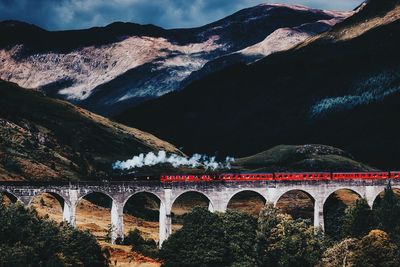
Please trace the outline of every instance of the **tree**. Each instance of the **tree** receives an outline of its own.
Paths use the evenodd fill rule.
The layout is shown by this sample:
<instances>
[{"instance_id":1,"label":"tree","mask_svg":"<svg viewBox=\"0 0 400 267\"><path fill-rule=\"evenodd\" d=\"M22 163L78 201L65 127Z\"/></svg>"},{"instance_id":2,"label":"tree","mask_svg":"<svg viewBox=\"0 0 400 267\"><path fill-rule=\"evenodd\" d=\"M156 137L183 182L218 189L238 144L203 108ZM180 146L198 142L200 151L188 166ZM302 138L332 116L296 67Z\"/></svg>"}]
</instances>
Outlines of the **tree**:
<instances>
[{"instance_id":1,"label":"tree","mask_svg":"<svg viewBox=\"0 0 400 267\"><path fill-rule=\"evenodd\" d=\"M385 190L382 198L378 198L374 206L374 213L376 222L378 228L390 234L394 240L400 243L400 198L396 195L392 189L390 183Z\"/></svg>"},{"instance_id":2,"label":"tree","mask_svg":"<svg viewBox=\"0 0 400 267\"><path fill-rule=\"evenodd\" d=\"M224 225L225 234L225 238L228 245L228 249L230 256L232 260L232 266L245 267L252 267L256 265L255 252L254 248L255 244L256 234L255 230L257 227L257 220L253 217L247 214L236 211L229 210L225 213L220 214Z\"/></svg>"},{"instance_id":3,"label":"tree","mask_svg":"<svg viewBox=\"0 0 400 267\"><path fill-rule=\"evenodd\" d=\"M142 255L154 258L158 258L158 254L159 250L158 251L157 243L152 239L144 239L141 234L139 230L135 228L134 230L129 231L128 235L124 238L124 242L122 242L126 245L131 245L132 247L132 251L135 251L141 253Z\"/></svg>"},{"instance_id":4,"label":"tree","mask_svg":"<svg viewBox=\"0 0 400 267\"><path fill-rule=\"evenodd\" d=\"M356 200L353 204L346 209L345 215L343 221L343 227L342 231L344 236L360 238L364 236L370 232L373 228L374 223L373 220L374 220L373 213L367 202L364 198L361 198Z\"/></svg>"},{"instance_id":5,"label":"tree","mask_svg":"<svg viewBox=\"0 0 400 267\"><path fill-rule=\"evenodd\" d=\"M260 266L294 266L303 267L314 266L319 261L325 245L322 233L316 231L314 227L310 226L308 222L300 219L294 220L288 215L284 214L279 214L272 204L268 204L261 212L258 220L257 239L256 247L258 262Z\"/></svg>"},{"instance_id":6,"label":"tree","mask_svg":"<svg viewBox=\"0 0 400 267\"><path fill-rule=\"evenodd\" d=\"M164 242L160 252L160 258L164 260L163 266L169 266L173 267L178 266L182 267L201 266L207 267L210 266L228 266L229 262L228 245L226 241L223 222L221 218L216 214L212 213L205 209L201 208L196 208L184 217L182 228L172 235Z\"/></svg>"},{"instance_id":7,"label":"tree","mask_svg":"<svg viewBox=\"0 0 400 267\"><path fill-rule=\"evenodd\" d=\"M400 260L398 252L398 248L390 239L388 234L383 231L379 230L372 230L367 236L363 237L357 246L351 259L353 266L358 267L396 267L400 266Z\"/></svg>"},{"instance_id":8,"label":"tree","mask_svg":"<svg viewBox=\"0 0 400 267\"><path fill-rule=\"evenodd\" d=\"M334 193L331 197L329 197L324 206L325 233L328 236L334 240L339 240L344 237L343 228L345 213L347 207L345 203Z\"/></svg>"},{"instance_id":9,"label":"tree","mask_svg":"<svg viewBox=\"0 0 400 267\"><path fill-rule=\"evenodd\" d=\"M35 211L31 209L25 209L21 204L11 204L6 206L0 203L0 266L59 266L83 266L87 267L104 266L108 265L107 260L104 256L100 246L91 234L77 230L66 224L58 225L54 222L47 219L39 219Z\"/></svg>"},{"instance_id":10,"label":"tree","mask_svg":"<svg viewBox=\"0 0 400 267\"><path fill-rule=\"evenodd\" d=\"M345 267L349 266L353 266L352 260L354 257L353 255L357 245L358 245L359 240L354 238L348 238L350 239L345 239L335 244L327 249L324 253L322 257L321 262L316 266L321 267L336 267L341 266Z\"/></svg>"}]
</instances>

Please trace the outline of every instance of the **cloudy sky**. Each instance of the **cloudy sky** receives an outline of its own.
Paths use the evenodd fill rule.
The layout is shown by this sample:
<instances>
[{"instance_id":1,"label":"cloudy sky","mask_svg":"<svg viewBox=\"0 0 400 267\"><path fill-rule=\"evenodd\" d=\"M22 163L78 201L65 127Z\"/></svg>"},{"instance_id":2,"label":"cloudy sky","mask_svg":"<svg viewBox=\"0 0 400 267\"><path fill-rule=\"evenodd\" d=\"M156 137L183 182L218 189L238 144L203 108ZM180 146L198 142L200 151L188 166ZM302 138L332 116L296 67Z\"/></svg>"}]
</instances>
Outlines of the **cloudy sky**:
<instances>
[{"instance_id":1,"label":"cloudy sky","mask_svg":"<svg viewBox=\"0 0 400 267\"><path fill-rule=\"evenodd\" d=\"M274 3L276 2L294 4L300 4L315 8L337 10L350 10L354 8L362 2L361 0L245 0L0 0L0 20L12 19L25 21L52 30L86 28L94 26L103 26L115 21L124 21L145 24L151 23L166 28L188 27L199 26L219 19L243 8L253 6L262 3Z\"/></svg>"}]
</instances>

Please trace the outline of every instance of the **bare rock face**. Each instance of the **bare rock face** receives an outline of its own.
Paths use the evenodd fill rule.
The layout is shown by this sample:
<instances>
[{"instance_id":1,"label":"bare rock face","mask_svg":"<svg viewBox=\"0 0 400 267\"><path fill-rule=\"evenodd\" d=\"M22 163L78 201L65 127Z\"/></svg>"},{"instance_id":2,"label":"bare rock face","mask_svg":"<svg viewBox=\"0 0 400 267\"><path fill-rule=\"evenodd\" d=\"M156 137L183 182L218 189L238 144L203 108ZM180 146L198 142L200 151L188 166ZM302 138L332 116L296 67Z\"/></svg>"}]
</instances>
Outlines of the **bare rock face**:
<instances>
[{"instance_id":1,"label":"bare rock face","mask_svg":"<svg viewBox=\"0 0 400 267\"><path fill-rule=\"evenodd\" d=\"M337 22L351 14L310 9L300 6L272 5L261 5L243 10L221 20L199 28L187 29L167 30L151 25L140 25L128 23L115 23L102 28L96 28L75 31L51 32L21 22L7 21L0 23L0 34L7 37L0 41L0 79L14 82L23 87L41 90L47 94L65 99L103 115L114 115L145 100L159 97L169 92L181 89L187 84L202 75L190 75L202 69L205 64L226 55L240 53L240 61L250 62L277 51L287 49L312 36L328 29Z\"/></svg>"}]
</instances>

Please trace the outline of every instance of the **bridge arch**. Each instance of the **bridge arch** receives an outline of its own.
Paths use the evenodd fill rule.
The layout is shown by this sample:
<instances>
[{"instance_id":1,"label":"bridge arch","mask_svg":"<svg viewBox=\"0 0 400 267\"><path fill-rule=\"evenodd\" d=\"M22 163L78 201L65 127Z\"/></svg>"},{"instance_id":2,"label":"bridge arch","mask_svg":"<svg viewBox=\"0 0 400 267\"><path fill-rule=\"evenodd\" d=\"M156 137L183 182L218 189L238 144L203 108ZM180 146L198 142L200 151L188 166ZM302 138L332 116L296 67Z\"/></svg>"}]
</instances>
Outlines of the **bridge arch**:
<instances>
[{"instance_id":1,"label":"bridge arch","mask_svg":"<svg viewBox=\"0 0 400 267\"><path fill-rule=\"evenodd\" d=\"M109 193L108 191L102 190L86 190L82 192L81 191L76 202L76 205L84 198L88 196L88 195L95 194L102 194L107 196L113 201L115 201L114 196Z\"/></svg>"},{"instance_id":2,"label":"bridge arch","mask_svg":"<svg viewBox=\"0 0 400 267\"><path fill-rule=\"evenodd\" d=\"M276 206L279 200L286 194L294 191L298 191L303 193L307 195L311 199L314 201L315 201L316 197L313 193L311 193L304 189L298 188L292 188L288 190L286 190L284 191L279 194L278 195L274 202L274 206Z\"/></svg>"},{"instance_id":3,"label":"bridge arch","mask_svg":"<svg viewBox=\"0 0 400 267\"><path fill-rule=\"evenodd\" d=\"M41 190L37 192L35 192L35 194L30 200L28 205L31 205L34 198L35 198L41 195L42 194L48 194L55 198L59 203L64 210L64 204L67 204L69 207L71 204L67 198L60 193L52 190L50 190L44 189L46 190Z\"/></svg>"},{"instance_id":4,"label":"bridge arch","mask_svg":"<svg viewBox=\"0 0 400 267\"><path fill-rule=\"evenodd\" d=\"M267 201L266 197L262 194L262 190L253 189L249 188L245 188L234 192L230 194L227 200L226 206L224 210L233 209L248 213L257 216L261 210L265 205ZM246 204L251 200L254 204L248 208ZM234 202L237 201L237 203ZM242 207L245 206L245 208Z\"/></svg>"},{"instance_id":5,"label":"bridge arch","mask_svg":"<svg viewBox=\"0 0 400 267\"><path fill-rule=\"evenodd\" d=\"M374 208L378 199L378 198L382 198L386 188L385 188L381 190L374 195L372 203L371 208ZM400 197L400 187L397 186L393 186L391 187L395 194L396 195Z\"/></svg>"},{"instance_id":6,"label":"bridge arch","mask_svg":"<svg viewBox=\"0 0 400 267\"><path fill-rule=\"evenodd\" d=\"M292 189L282 192L279 196L275 201L274 206L280 209L284 213L291 215L295 219L299 218L308 219L312 222L316 221L315 220L316 200L316 196L312 193L306 190L299 188L290 188Z\"/></svg>"},{"instance_id":7,"label":"bridge arch","mask_svg":"<svg viewBox=\"0 0 400 267\"><path fill-rule=\"evenodd\" d=\"M365 195L365 192L363 192L356 188L350 187L338 187L333 189L332 189L327 192L324 196L322 204L323 202L324 206L325 204L329 197L330 197L335 193L339 191L348 191L352 192L356 194L361 198Z\"/></svg>"},{"instance_id":8,"label":"bridge arch","mask_svg":"<svg viewBox=\"0 0 400 267\"><path fill-rule=\"evenodd\" d=\"M328 195L324 197L323 208L323 216L325 231L325 233L335 240L339 240L343 234L342 227L344 223L344 217L346 213L346 209L363 196L361 191L348 188L344 187L339 187L334 190L331 190Z\"/></svg>"},{"instance_id":9,"label":"bridge arch","mask_svg":"<svg viewBox=\"0 0 400 267\"><path fill-rule=\"evenodd\" d=\"M124 228L126 233L135 228L139 230L145 237L147 239L151 238L160 244L165 240L167 232L165 224L166 224L166 213L164 200L156 193L146 190L142 190L130 194L122 201L123 220Z\"/></svg>"},{"instance_id":10,"label":"bridge arch","mask_svg":"<svg viewBox=\"0 0 400 267\"><path fill-rule=\"evenodd\" d=\"M175 203L176 205L177 200L183 196L189 194L196 194L201 196L207 200L209 204L209 210L213 211L215 206L213 202L211 197L206 194L206 193L199 190L193 189L192 189L185 191L181 192L174 197L171 201L170 211L171 209L171 212L174 205Z\"/></svg>"},{"instance_id":11,"label":"bridge arch","mask_svg":"<svg viewBox=\"0 0 400 267\"><path fill-rule=\"evenodd\" d=\"M122 206L125 207L126 203L133 197L134 197L139 194L148 194L153 196L158 199L158 200L164 204L163 198L158 194L157 193L145 190L140 190L142 191L137 191L128 195L124 200L123 199Z\"/></svg>"},{"instance_id":12,"label":"bridge arch","mask_svg":"<svg viewBox=\"0 0 400 267\"><path fill-rule=\"evenodd\" d=\"M115 198L105 190L98 190L97 188L92 190L87 190L81 191L75 204L75 214L76 226L81 229L88 230L100 240L110 241L114 242L117 237L116 235L117 223L114 222L119 220L119 214L117 214L117 209ZM107 240L110 227L111 229L111 240Z\"/></svg>"}]
</instances>

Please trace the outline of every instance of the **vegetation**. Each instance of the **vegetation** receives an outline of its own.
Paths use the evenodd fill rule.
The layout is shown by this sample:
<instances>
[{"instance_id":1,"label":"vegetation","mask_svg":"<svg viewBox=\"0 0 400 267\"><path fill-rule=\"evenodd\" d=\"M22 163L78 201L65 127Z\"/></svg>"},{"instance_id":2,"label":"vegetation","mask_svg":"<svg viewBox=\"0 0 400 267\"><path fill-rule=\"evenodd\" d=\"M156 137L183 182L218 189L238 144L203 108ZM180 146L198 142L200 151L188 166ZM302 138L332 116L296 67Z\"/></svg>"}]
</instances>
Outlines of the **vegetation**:
<instances>
[{"instance_id":1,"label":"vegetation","mask_svg":"<svg viewBox=\"0 0 400 267\"><path fill-rule=\"evenodd\" d=\"M159 252L157 244L154 239L144 239L138 229L134 229L134 230L129 231L128 235L124 238L124 244L127 245L131 245L132 247L132 251L135 251L141 253L142 255L154 258L158 258L158 256Z\"/></svg>"},{"instance_id":2,"label":"vegetation","mask_svg":"<svg viewBox=\"0 0 400 267\"><path fill-rule=\"evenodd\" d=\"M180 266L184 267L199 266L292 266L307 267L312 266L325 267L344 266L365 267L380 266L391 267L400 266L399 226L400 222L400 198L394 194L389 185L382 198L378 199L372 211L365 199L359 199L347 208L341 205L338 199L333 198L332 203L340 210L336 214L338 218L331 216L327 224L337 223L335 228L331 228L330 235L325 234L311 226L310 220L294 219L287 214L283 214L271 204L267 204L260 214L257 221L251 216L234 211L218 214L212 213L203 208L196 208L184 217L183 227L175 233L164 243L159 255L163 262L163 266ZM137 239L141 236L136 233Z\"/></svg>"},{"instance_id":3,"label":"vegetation","mask_svg":"<svg viewBox=\"0 0 400 267\"><path fill-rule=\"evenodd\" d=\"M15 204L5 205L0 202L0 267L11 266L17 267L34 266L74 266L95 267L108 266L108 261L96 240L89 232L84 232L76 229L66 224L57 225L56 223L47 219L39 219L34 210L30 209L25 209L21 204Z\"/></svg>"}]
</instances>

